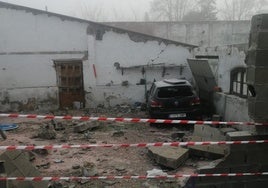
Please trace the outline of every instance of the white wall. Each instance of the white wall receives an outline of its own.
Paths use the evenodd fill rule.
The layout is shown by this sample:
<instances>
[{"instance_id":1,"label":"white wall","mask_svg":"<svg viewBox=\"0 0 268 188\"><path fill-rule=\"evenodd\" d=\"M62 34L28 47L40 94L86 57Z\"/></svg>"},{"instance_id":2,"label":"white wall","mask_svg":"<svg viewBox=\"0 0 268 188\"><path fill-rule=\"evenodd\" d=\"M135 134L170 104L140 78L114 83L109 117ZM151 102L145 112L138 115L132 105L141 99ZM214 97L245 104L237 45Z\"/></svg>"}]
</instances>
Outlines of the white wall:
<instances>
[{"instance_id":1,"label":"white wall","mask_svg":"<svg viewBox=\"0 0 268 188\"><path fill-rule=\"evenodd\" d=\"M187 58L191 57L189 50L185 47L177 46L173 44L166 45L162 42L145 40L142 42L136 42L131 39L127 33L118 33L114 31L106 31L101 40L96 40L89 34L89 62L91 65L95 62L97 77L91 77L90 83L97 86L88 91L93 93L95 102L100 103L104 102L105 105L127 102L129 103L140 102L144 102L145 89L145 85L136 85L141 79L145 78L145 75L142 74L142 66L140 67L129 69L125 68L122 75L122 69L117 69L114 65L115 61L119 63L121 67L129 67L137 65L147 65L163 63L167 66L172 64L177 66L181 65L184 67L181 75L179 67L167 68L164 77L162 77L163 67L146 67L146 76L148 83L147 88L148 90L153 80L161 80L167 78L180 78L184 77L191 80L191 76L187 62ZM121 87L122 81L128 81L129 85ZM91 52L92 48L96 51ZM109 103L104 101L109 100ZM90 53L93 57L90 57Z\"/></svg>"},{"instance_id":2,"label":"white wall","mask_svg":"<svg viewBox=\"0 0 268 188\"><path fill-rule=\"evenodd\" d=\"M220 115L223 119L225 121L230 121L249 122L253 122L253 120L249 118L248 111L248 100L245 98L240 98L240 97L228 94L216 92L213 97L214 99L214 104L216 109L216 113ZM236 125L235 127L239 130L255 132L256 131L256 127L255 126L245 125Z\"/></svg>"},{"instance_id":3,"label":"white wall","mask_svg":"<svg viewBox=\"0 0 268 188\"><path fill-rule=\"evenodd\" d=\"M49 16L45 14L35 14L21 10L17 10L11 9L0 8L0 29L1 33L0 40L0 52L34 52L46 51L50 52L65 51L82 51L87 49L87 42L86 30L87 24L72 21L64 20L58 17L53 16Z\"/></svg>"},{"instance_id":4,"label":"white wall","mask_svg":"<svg viewBox=\"0 0 268 188\"><path fill-rule=\"evenodd\" d=\"M0 85L0 111L28 109L34 110L41 109L49 110L58 107L58 93L56 73L53 62L55 60L79 59L83 60L83 70L86 107L93 107L99 104L112 105L124 103L140 102L144 102L145 89L145 85L135 85L141 81L139 80L146 77L141 72L141 68L129 69L124 70L124 74L113 66L115 62L119 62L122 67L151 64L153 58L154 64L163 63L168 66L171 65L182 66L183 68L177 67L167 68L163 77L163 67L147 68L146 75L148 82L147 91L154 79L159 80L166 78L178 78L185 77L189 79L191 78L189 69L187 65L186 59L192 56L186 47L177 46L172 44L166 45L160 40L146 39L142 42L136 42L132 40L126 32L122 32L106 31L102 40L95 40L95 36L87 34L87 30L90 23L72 20L44 13L27 11L18 9L9 9L0 7ZM121 86L122 81L129 81L129 86ZM94 76L93 65L96 67L97 77ZM99 24L91 24L95 27ZM140 39L144 35L138 35Z\"/></svg>"},{"instance_id":5,"label":"white wall","mask_svg":"<svg viewBox=\"0 0 268 188\"><path fill-rule=\"evenodd\" d=\"M245 59L245 53L243 50L239 50L238 48L230 46L223 46L221 47L214 48L204 47L196 48L194 52L194 55L216 56L220 56L218 60L212 60L210 59L208 60L214 73L215 78L217 83L219 87L221 87L223 92L225 92L229 93L230 89L230 71L237 67L246 67L246 65L244 61Z\"/></svg>"},{"instance_id":6,"label":"white wall","mask_svg":"<svg viewBox=\"0 0 268 188\"><path fill-rule=\"evenodd\" d=\"M26 110L28 105L36 105L35 109L52 109L58 107L58 90L57 85L56 72L54 67L53 60L66 59L81 59L87 56L87 35L86 30L88 24L65 20L57 17L45 14L34 14L28 11L11 9L0 7L0 81L0 111L7 110L18 110L24 106ZM86 59L83 64L87 64ZM32 110L32 107L27 108Z\"/></svg>"}]
</instances>

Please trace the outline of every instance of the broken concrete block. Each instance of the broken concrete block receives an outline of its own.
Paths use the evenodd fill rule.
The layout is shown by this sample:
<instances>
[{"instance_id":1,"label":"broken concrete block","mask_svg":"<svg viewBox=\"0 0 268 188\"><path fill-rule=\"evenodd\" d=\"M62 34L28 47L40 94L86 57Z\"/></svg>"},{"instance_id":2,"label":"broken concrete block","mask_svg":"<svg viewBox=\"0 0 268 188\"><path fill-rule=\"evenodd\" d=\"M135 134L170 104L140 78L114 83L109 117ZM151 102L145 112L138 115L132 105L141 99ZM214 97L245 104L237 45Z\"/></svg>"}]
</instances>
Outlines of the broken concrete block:
<instances>
[{"instance_id":1,"label":"broken concrete block","mask_svg":"<svg viewBox=\"0 0 268 188\"><path fill-rule=\"evenodd\" d=\"M153 168L155 169L147 171L147 176L167 176L168 174L167 173L162 171L163 170L157 169Z\"/></svg>"},{"instance_id":2,"label":"broken concrete block","mask_svg":"<svg viewBox=\"0 0 268 188\"><path fill-rule=\"evenodd\" d=\"M176 132L171 134L171 138L174 140L178 140L183 138L184 137L186 132L180 131L178 132Z\"/></svg>"},{"instance_id":3,"label":"broken concrete block","mask_svg":"<svg viewBox=\"0 0 268 188\"><path fill-rule=\"evenodd\" d=\"M97 122L82 122L80 123L75 126L74 125L73 132L76 133L82 133L88 130L91 130L96 128L100 126L99 125Z\"/></svg>"},{"instance_id":4,"label":"broken concrete block","mask_svg":"<svg viewBox=\"0 0 268 188\"><path fill-rule=\"evenodd\" d=\"M51 122L52 126L53 124L54 130L58 131L63 130L65 130L65 128L61 122L58 122L54 119L52 119Z\"/></svg>"},{"instance_id":5,"label":"broken concrete block","mask_svg":"<svg viewBox=\"0 0 268 188\"><path fill-rule=\"evenodd\" d=\"M202 137L207 139L205 140L207 141L212 140L210 141L216 140L214 141L218 140L216 141L222 140L220 141L225 140L225 136L221 133L220 129L216 128L217 127L212 127L208 125L195 125L194 127L194 131L193 135L196 136Z\"/></svg>"},{"instance_id":6,"label":"broken concrete block","mask_svg":"<svg viewBox=\"0 0 268 188\"><path fill-rule=\"evenodd\" d=\"M6 171L5 170L4 161L0 161L0 177L6 177ZM7 188L7 186L8 186L6 181L0 181L0 187L3 188Z\"/></svg>"},{"instance_id":7,"label":"broken concrete block","mask_svg":"<svg viewBox=\"0 0 268 188\"><path fill-rule=\"evenodd\" d=\"M190 146L188 147L190 151L190 155L206 157L207 158L213 159L217 159L222 157L228 154L229 152L229 147L225 145L205 145L201 146ZM210 140L205 140L207 139L202 137L196 136L191 136L190 139L192 141L208 141Z\"/></svg>"},{"instance_id":8,"label":"broken concrete block","mask_svg":"<svg viewBox=\"0 0 268 188\"><path fill-rule=\"evenodd\" d=\"M247 131L237 131L235 132L229 132L226 134L226 138L227 140L236 141L247 140L252 139L250 140L254 139L253 134L251 132Z\"/></svg>"},{"instance_id":9,"label":"broken concrete block","mask_svg":"<svg viewBox=\"0 0 268 188\"><path fill-rule=\"evenodd\" d=\"M115 137L120 137L124 136L125 132L123 131L115 131L117 132L113 132L112 136Z\"/></svg>"},{"instance_id":10,"label":"broken concrete block","mask_svg":"<svg viewBox=\"0 0 268 188\"><path fill-rule=\"evenodd\" d=\"M1 137L5 140L7 139L7 137L5 133L2 129L0 129L0 133Z\"/></svg>"},{"instance_id":11,"label":"broken concrete block","mask_svg":"<svg viewBox=\"0 0 268 188\"><path fill-rule=\"evenodd\" d=\"M0 161L1 160L5 161L5 164L4 164L6 171L7 176L22 177L37 177L41 176L38 170L29 162L29 158L28 153L23 151L16 150L14 151L7 151L3 153L0 157ZM33 182L13 181L9 181L8 184L10 187L29 188L47 188L48 184L48 183L44 181L40 182Z\"/></svg>"},{"instance_id":12,"label":"broken concrete block","mask_svg":"<svg viewBox=\"0 0 268 188\"><path fill-rule=\"evenodd\" d=\"M49 125L45 125L41 127L38 132L37 137L44 139L55 139L56 137L56 133L53 127Z\"/></svg>"},{"instance_id":13,"label":"broken concrete block","mask_svg":"<svg viewBox=\"0 0 268 188\"><path fill-rule=\"evenodd\" d=\"M220 132L224 135L225 135L230 132L236 132L237 130L233 128L229 128L228 127L224 128L220 128Z\"/></svg>"},{"instance_id":14,"label":"broken concrete block","mask_svg":"<svg viewBox=\"0 0 268 188\"><path fill-rule=\"evenodd\" d=\"M188 149L186 149L179 147L165 146L167 147L148 147L148 155L153 159L159 164L169 168L176 169L185 162L188 158Z\"/></svg>"}]
</instances>

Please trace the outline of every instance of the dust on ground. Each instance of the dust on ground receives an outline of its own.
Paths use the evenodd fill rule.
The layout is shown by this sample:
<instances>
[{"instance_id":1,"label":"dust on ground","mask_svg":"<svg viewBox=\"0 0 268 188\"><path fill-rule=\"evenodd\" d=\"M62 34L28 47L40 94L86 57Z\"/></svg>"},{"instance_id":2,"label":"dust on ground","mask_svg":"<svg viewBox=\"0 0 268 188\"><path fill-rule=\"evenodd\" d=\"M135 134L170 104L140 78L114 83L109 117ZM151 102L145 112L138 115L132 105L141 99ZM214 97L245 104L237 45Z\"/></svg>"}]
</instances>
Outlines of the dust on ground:
<instances>
[{"instance_id":1,"label":"dust on ground","mask_svg":"<svg viewBox=\"0 0 268 188\"><path fill-rule=\"evenodd\" d=\"M185 165L175 170L165 169L154 162L147 154L147 148L140 148L136 147L128 148L113 148L90 148L68 149L58 149L48 150L48 153L37 152L33 152L35 157L32 163L40 172L43 177L54 176L61 177L82 176L86 173L91 176L128 175L134 176L137 175L146 175L149 170L155 169L160 169L169 174L192 174L201 163L203 165L209 162L205 159L188 159ZM185 131L186 135L191 135L192 129L191 125L163 125L160 127L151 126L147 123L107 122L109 121L97 122L99 126L92 130L81 133L74 133L73 128L80 121L64 120L56 120L56 122L62 125L63 129L56 131L56 138L51 140L47 139L41 139L36 135L42 126L51 124L51 120L37 119L21 119L1 118L0 123L15 123L20 126L14 130L6 132L7 138L6 140L1 139L1 145L58 145L67 144L71 145L76 144L110 144L133 143L143 143L166 142L178 141L171 137L172 133L180 131ZM129 180L95 180L75 182L60 181L62 187L84 188L85 187L109 187L113 188L126 187L180 187L187 179L179 178L180 179L137 180L133 179ZM105 112L106 117L126 117L147 118L146 112L136 111L117 114L113 112ZM88 112L75 110L66 112L57 112L57 115L70 115L77 116L88 115ZM104 116L102 112L89 115L91 116ZM83 171L86 165L91 166L90 171ZM4 152L0 150L0 154Z\"/></svg>"}]
</instances>

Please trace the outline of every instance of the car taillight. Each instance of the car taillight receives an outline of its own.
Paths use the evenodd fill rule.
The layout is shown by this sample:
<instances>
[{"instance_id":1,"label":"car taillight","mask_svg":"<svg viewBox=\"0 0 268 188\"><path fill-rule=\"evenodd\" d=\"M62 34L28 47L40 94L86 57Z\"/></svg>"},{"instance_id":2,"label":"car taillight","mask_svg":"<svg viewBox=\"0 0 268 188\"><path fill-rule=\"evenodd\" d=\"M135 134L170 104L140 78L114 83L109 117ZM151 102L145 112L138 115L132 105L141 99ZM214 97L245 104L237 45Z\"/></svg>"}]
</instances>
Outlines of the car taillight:
<instances>
[{"instance_id":1,"label":"car taillight","mask_svg":"<svg viewBox=\"0 0 268 188\"><path fill-rule=\"evenodd\" d=\"M194 98L191 102L191 105L199 105L200 103L200 99L198 97Z\"/></svg>"},{"instance_id":2,"label":"car taillight","mask_svg":"<svg viewBox=\"0 0 268 188\"><path fill-rule=\"evenodd\" d=\"M149 106L154 107L162 107L162 104L159 102L152 100L151 103L151 105Z\"/></svg>"}]
</instances>

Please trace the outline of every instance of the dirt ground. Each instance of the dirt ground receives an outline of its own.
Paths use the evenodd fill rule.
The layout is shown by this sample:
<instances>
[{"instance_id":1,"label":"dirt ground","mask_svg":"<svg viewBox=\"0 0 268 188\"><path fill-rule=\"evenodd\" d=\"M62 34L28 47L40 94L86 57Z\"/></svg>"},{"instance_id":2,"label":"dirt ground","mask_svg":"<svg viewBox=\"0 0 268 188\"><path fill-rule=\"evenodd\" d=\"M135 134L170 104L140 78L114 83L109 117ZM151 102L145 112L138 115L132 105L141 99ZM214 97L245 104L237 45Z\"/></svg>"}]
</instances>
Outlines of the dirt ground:
<instances>
[{"instance_id":1,"label":"dirt ground","mask_svg":"<svg viewBox=\"0 0 268 188\"><path fill-rule=\"evenodd\" d=\"M160 127L153 127L146 123L105 122L96 122L99 126L95 129L82 133L74 133L73 128L77 121L65 120L56 120L57 123L61 123L65 129L56 131L56 138L51 140L47 139L42 139L36 136L42 125L51 123L51 120L31 119L21 119L1 118L0 123L15 123L19 125L17 129L6 132L7 137L6 141L1 138L1 145L41 145L82 144L101 144L106 143L110 144L117 143L141 143L164 142L178 141L171 138L172 133L180 131L185 131L186 135L191 135L192 130L191 125L182 126L180 125L165 125ZM157 169L161 169L161 167L148 157L147 152L147 148L94 148L86 149L81 148L77 149L59 149L49 150L47 154L43 154L34 152L35 158L32 163L40 172L42 176L83 176L83 166L91 166L91 175L103 176L114 175L147 175L147 170ZM178 179L154 180L97 180L77 182L68 182L64 181L60 182L62 187L84 188L87 187L111 187L115 188L124 187L180 187L187 179L180 178ZM165 173L172 174L188 174L193 173L198 166L210 162L206 160L194 159L189 158L184 166L174 170L162 168ZM146 112L136 111L117 114L109 112L105 112L105 117L132 117L147 118ZM81 111L67 111L68 115L78 116L83 115L88 115L89 112ZM104 116L103 112L90 113L91 116ZM66 115L66 112L57 112L57 115Z\"/></svg>"}]
</instances>

